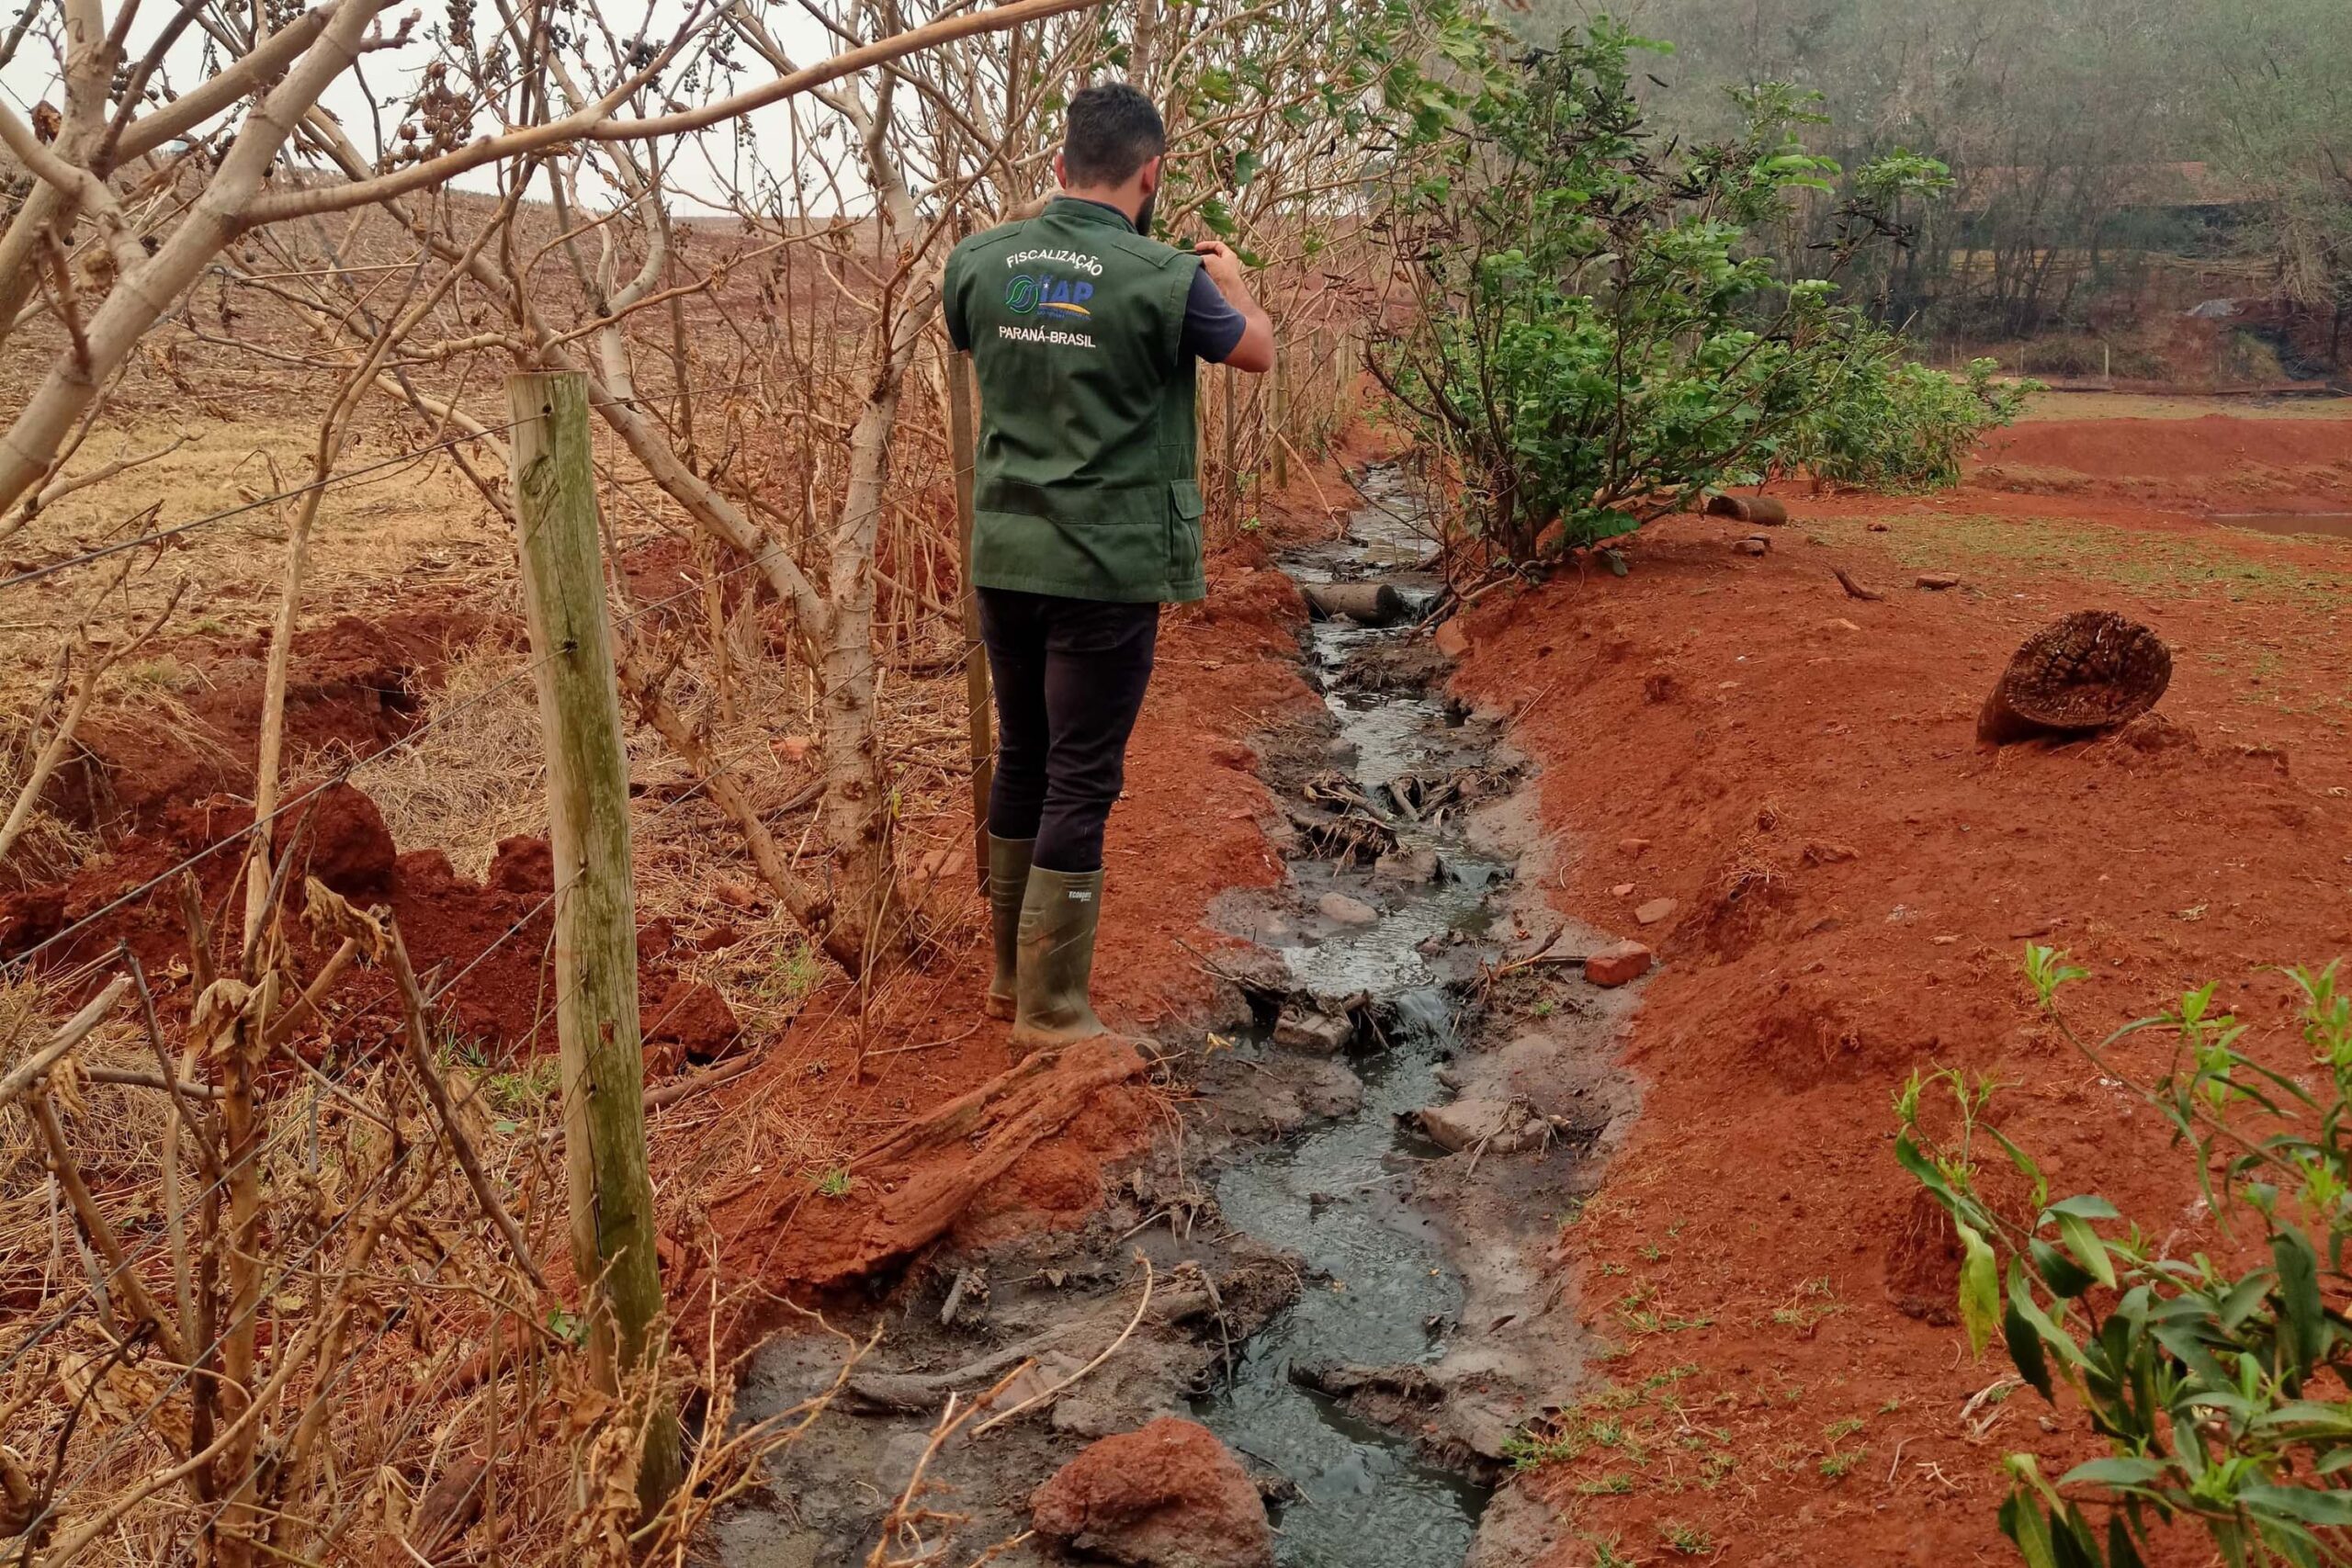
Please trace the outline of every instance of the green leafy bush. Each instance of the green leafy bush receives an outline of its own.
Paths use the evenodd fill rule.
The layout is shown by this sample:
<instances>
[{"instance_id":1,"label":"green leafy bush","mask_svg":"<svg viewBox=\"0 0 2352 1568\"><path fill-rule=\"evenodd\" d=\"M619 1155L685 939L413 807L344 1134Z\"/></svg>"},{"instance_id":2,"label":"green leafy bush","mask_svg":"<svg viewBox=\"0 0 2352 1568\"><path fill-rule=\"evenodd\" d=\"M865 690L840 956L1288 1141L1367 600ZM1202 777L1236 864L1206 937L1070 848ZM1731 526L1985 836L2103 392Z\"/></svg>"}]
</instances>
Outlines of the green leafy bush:
<instances>
[{"instance_id":1,"label":"green leafy bush","mask_svg":"<svg viewBox=\"0 0 2352 1568\"><path fill-rule=\"evenodd\" d=\"M2045 1011L2105 1078L2123 1084L2163 1115L2228 1247L2228 1257L2172 1258L2104 1198L2087 1193L2053 1201L2036 1161L1984 1119L1995 1086L1949 1071L1912 1079L1897 1099L1897 1157L1950 1213L1964 1250L1958 1304L1967 1335L1979 1354L1996 1333L2019 1376L2048 1399L2064 1384L2112 1451L2050 1482L2029 1453L2007 1456L2011 1485L1999 1522L2032 1568L2138 1568L2155 1523L2186 1518L2204 1528L2227 1563L2342 1563L2352 1517L2352 1335L2344 1249L2352 1226L2346 1107L2352 1089L2352 998L2338 992L2336 968L2290 971L2302 997L2301 1032L2314 1071L2301 1076L2267 1067L2242 1048L2249 1026L2214 1009L2211 985L2185 994L2177 1009L2128 1024L2094 1046L2070 1029L2055 998L2084 973L2048 947L2028 948L2026 970ZM2006 1158L2030 1190L2030 1224L1986 1201L1980 1178L1984 1158ZM2174 1048L2161 1075L2141 1081L2115 1059L2115 1045L2147 1030L2169 1031ZM1949 1090L1953 1113L1943 1116L1930 1088Z\"/></svg>"},{"instance_id":2,"label":"green leafy bush","mask_svg":"<svg viewBox=\"0 0 2352 1568\"><path fill-rule=\"evenodd\" d=\"M1959 482L1962 460L1985 432L2013 423L2040 383L1995 383L1996 360L1974 359L1961 377L1900 358L1889 334L1858 332L1855 358L1827 371L1816 406L1780 450L1783 461L1826 480L1886 491L1928 491Z\"/></svg>"},{"instance_id":3,"label":"green leafy bush","mask_svg":"<svg viewBox=\"0 0 2352 1568\"><path fill-rule=\"evenodd\" d=\"M1373 218L1417 296L1410 324L1374 355L1374 372L1461 471L1468 516L1491 552L1510 561L1625 533L1719 485L1753 480L1807 455L1916 486L1950 475L1966 434L2014 414L2013 400L1973 380L1964 389L1900 362L1894 339L1840 304L1827 276L1784 284L1747 240L1751 228L1786 214L1798 192L1829 190L1838 166L1806 151L1800 128L1820 122L1809 95L1770 85L1739 94L1745 129L1727 142L1682 145L1650 133L1632 89L1634 55L1667 49L1602 19L1549 50L1521 54L1491 28L1460 99L1400 148ZM1826 267L1832 274L1864 245L1900 243L1904 232L1883 216L1901 196L1950 185L1943 164L1901 151L1856 171Z\"/></svg>"}]
</instances>

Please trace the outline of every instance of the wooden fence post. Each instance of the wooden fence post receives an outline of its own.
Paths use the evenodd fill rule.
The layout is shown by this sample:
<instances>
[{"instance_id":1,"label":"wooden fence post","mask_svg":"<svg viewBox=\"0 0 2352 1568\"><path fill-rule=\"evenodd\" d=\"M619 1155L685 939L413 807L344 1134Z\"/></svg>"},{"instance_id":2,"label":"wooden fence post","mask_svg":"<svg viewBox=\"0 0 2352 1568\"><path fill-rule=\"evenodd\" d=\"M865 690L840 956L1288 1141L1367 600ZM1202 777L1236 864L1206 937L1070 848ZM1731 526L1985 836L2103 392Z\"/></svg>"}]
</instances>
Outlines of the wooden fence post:
<instances>
[{"instance_id":1,"label":"wooden fence post","mask_svg":"<svg viewBox=\"0 0 2352 1568\"><path fill-rule=\"evenodd\" d=\"M949 429L962 568L962 592L959 599L965 644L968 740L972 767L971 795L974 828L974 862L981 891L989 888L989 864L988 817L993 769L992 713L989 667L983 647L973 568L973 538L975 523L976 400L969 353L950 353L947 370Z\"/></svg>"},{"instance_id":2,"label":"wooden fence post","mask_svg":"<svg viewBox=\"0 0 2352 1568\"><path fill-rule=\"evenodd\" d=\"M525 373L509 378L511 471L526 614L545 743L554 882L554 977L573 1269L587 1304L592 1373L608 1392L660 1352L664 1314L644 1123L627 763L607 617L590 431L587 377L578 373ZM638 1493L649 1514L674 1490L679 1475L679 1427L666 1404L649 1420Z\"/></svg>"}]
</instances>

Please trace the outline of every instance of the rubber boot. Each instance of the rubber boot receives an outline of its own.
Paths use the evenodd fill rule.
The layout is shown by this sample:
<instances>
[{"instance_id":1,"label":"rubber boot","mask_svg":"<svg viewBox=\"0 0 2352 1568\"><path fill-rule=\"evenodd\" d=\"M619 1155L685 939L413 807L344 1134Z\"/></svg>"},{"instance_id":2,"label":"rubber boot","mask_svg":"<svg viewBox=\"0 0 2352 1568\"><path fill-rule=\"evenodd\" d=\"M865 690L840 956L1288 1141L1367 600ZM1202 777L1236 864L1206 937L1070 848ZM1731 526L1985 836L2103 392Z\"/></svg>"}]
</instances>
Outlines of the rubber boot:
<instances>
[{"instance_id":1,"label":"rubber boot","mask_svg":"<svg viewBox=\"0 0 2352 1568\"><path fill-rule=\"evenodd\" d=\"M1091 1008L1089 987L1103 886L1103 873L1069 874L1032 866L1019 918L1017 1007L1011 1043L1023 1050L1055 1046L1108 1032Z\"/></svg>"},{"instance_id":2,"label":"rubber boot","mask_svg":"<svg viewBox=\"0 0 2352 1568\"><path fill-rule=\"evenodd\" d=\"M1035 838L1016 840L1000 838L992 834L989 838L989 887L994 953L994 973L983 1006L988 1017L1009 1020L1015 1017L1021 912L1030 873Z\"/></svg>"}]
</instances>

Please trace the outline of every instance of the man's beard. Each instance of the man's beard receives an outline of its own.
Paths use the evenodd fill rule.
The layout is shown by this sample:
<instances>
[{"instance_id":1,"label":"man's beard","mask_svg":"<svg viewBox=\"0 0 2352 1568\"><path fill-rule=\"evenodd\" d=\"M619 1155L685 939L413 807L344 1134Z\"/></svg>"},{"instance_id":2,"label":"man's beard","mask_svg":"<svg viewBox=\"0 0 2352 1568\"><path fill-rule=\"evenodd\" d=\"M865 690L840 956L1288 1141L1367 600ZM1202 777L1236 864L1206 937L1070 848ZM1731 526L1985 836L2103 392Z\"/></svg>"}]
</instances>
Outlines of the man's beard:
<instances>
[{"instance_id":1,"label":"man's beard","mask_svg":"<svg viewBox=\"0 0 2352 1568\"><path fill-rule=\"evenodd\" d=\"M1156 190L1144 198L1134 220L1136 232L1140 235L1148 236L1152 230L1157 196Z\"/></svg>"}]
</instances>

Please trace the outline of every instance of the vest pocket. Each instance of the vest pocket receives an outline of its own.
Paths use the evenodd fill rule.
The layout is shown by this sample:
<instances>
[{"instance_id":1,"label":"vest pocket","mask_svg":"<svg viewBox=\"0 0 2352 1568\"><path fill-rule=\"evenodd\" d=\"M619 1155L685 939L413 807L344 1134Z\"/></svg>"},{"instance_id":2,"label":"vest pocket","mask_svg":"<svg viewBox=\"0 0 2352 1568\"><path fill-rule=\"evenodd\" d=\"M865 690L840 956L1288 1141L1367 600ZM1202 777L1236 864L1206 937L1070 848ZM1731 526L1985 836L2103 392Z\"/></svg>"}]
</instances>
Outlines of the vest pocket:
<instances>
[{"instance_id":1,"label":"vest pocket","mask_svg":"<svg viewBox=\"0 0 2352 1568\"><path fill-rule=\"evenodd\" d=\"M1198 577L1204 570L1201 520L1204 513L1204 502L1195 482L1188 479L1170 482L1170 502L1169 534L1170 577L1171 584L1181 584Z\"/></svg>"}]
</instances>

